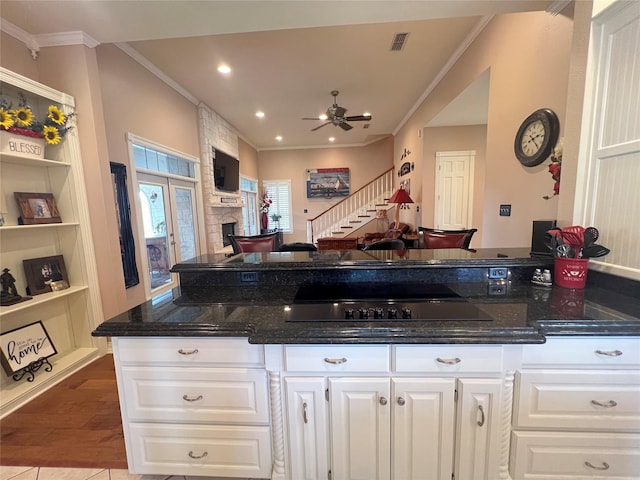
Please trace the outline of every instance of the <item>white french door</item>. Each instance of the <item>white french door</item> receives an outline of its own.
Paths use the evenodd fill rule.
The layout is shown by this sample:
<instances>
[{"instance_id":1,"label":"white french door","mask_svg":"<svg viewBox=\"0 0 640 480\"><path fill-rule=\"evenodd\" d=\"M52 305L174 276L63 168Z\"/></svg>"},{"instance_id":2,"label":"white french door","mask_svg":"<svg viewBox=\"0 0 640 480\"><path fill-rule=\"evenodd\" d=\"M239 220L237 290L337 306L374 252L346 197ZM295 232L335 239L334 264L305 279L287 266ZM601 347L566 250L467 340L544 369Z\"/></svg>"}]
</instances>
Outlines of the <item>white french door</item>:
<instances>
[{"instance_id":1,"label":"white french door","mask_svg":"<svg viewBox=\"0 0 640 480\"><path fill-rule=\"evenodd\" d=\"M196 192L194 183L178 179L145 173L138 173L137 177L142 218L146 248L148 283L153 294L176 287L178 278L170 273L170 268L176 263L195 257L199 253L196 207Z\"/></svg>"}]
</instances>

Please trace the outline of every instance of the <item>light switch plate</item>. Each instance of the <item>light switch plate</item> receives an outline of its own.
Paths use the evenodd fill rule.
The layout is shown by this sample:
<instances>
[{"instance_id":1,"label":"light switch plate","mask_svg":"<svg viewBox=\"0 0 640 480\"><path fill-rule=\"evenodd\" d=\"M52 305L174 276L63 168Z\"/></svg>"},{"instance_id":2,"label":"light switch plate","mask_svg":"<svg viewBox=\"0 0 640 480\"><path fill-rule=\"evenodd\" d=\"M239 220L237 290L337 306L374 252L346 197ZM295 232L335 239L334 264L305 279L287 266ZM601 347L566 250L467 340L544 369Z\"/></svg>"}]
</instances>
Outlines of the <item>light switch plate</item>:
<instances>
[{"instance_id":1,"label":"light switch plate","mask_svg":"<svg viewBox=\"0 0 640 480\"><path fill-rule=\"evenodd\" d=\"M504 204L500 205L500 216L510 216L511 214L511 204Z\"/></svg>"}]
</instances>

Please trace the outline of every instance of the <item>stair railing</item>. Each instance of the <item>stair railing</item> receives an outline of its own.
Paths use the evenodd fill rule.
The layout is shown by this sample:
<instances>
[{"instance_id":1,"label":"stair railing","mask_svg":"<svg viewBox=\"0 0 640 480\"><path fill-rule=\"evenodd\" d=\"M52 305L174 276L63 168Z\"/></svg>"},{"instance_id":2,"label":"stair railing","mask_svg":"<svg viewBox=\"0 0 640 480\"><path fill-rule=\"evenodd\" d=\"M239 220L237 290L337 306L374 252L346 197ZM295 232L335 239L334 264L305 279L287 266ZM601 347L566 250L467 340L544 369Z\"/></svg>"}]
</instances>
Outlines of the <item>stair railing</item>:
<instances>
[{"instance_id":1,"label":"stair railing","mask_svg":"<svg viewBox=\"0 0 640 480\"><path fill-rule=\"evenodd\" d=\"M368 183L350 195L323 212L314 218L307 221L307 241L314 244L318 238L329 237L347 237L351 233L375 218L377 210L381 208L390 208L386 201L393 192L394 185L393 168L391 168Z\"/></svg>"}]
</instances>

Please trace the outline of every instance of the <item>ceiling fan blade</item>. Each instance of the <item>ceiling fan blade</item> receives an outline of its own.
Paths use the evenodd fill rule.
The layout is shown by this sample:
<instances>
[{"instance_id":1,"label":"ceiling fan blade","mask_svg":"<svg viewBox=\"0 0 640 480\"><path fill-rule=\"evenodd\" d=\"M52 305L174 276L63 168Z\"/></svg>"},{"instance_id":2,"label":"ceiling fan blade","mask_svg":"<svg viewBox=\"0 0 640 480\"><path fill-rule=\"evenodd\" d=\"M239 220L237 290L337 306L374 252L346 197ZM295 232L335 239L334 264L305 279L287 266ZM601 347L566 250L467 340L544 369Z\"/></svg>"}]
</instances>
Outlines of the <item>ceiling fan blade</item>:
<instances>
[{"instance_id":1,"label":"ceiling fan blade","mask_svg":"<svg viewBox=\"0 0 640 480\"><path fill-rule=\"evenodd\" d=\"M345 120L348 121L368 121L372 119L372 116L370 115L356 115L358 116L353 116L345 117Z\"/></svg>"},{"instance_id":2,"label":"ceiling fan blade","mask_svg":"<svg viewBox=\"0 0 640 480\"><path fill-rule=\"evenodd\" d=\"M313 120L317 121L321 119L318 117L303 117L302 120Z\"/></svg>"},{"instance_id":3,"label":"ceiling fan blade","mask_svg":"<svg viewBox=\"0 0 640 480\"><path fill-rule=\"evenodd\" d=\"M342 122L338 125L344 130L347 131L352 129L353 127L348 124L344 122Z\"/></svg>"},{"instance_id":4,"label":"ceiling fan blade","mask_svg":"<svg viewBox=\"0 0 640 480\"><path fill-rule=\"evenodd\" d=\"M311 130L311 131L315 131L323 127L324 126L325 126L332 123L333 122L327 122L325 123L320 125L312 129Z\"/></svg>"}]
</instances>

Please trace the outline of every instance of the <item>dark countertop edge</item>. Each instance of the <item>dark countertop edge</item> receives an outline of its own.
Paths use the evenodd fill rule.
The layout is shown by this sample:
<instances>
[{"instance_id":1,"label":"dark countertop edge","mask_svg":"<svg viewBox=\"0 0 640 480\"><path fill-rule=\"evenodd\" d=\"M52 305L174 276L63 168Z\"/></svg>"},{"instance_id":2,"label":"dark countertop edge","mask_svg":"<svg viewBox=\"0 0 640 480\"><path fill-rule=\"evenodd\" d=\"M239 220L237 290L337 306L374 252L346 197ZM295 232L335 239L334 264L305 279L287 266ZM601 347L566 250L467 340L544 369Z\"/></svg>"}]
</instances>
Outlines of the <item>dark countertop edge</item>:
<instances>
[{"instance_id":1,"label":"dark countertop edge","mask_svg":"<svg viewBox=\"0 0 640 480\"><path fill-rule=\"evenodd\" d=\"M401 269L421 267L426 268L460 268L485 267L497 265L502 266L522 266L537 265L545 263L553 265L553 258L546 262L547 258L540 257L522 258L498 258L487 259L457 259L435 260L416 260L390 261L374 259L370 260L344 261L337 265L328 263L326 264L307 262L298 263L292 262L257 263L229 263L177 264L172 267L171 273L179 273L224 270L244 270L248 269L269 270L328 270L368 270L375 266L376 269Z\"/></svg>"},{"instance_id":2,"label":"dark countertop edge","mask_svg":"<svg viewBox=\"0 0 640 480\"><path fill-rule=\"evenodd\" d=\"M411 329L399 328L364 330L358 328L322 329L313 329L302 332L292 332L288 330L279 330L257 331L251 324L244 328L222 327L211 325L176 324L160 330L152 324L136 326L132 324L103 324L91 334L96 337L247 337L249 343L257 344L457 344L540 344L546 341L544 336L534 328L493 329L471 330L464 328L435 330L427 333Z\"/></svg>"}]
</instances>

